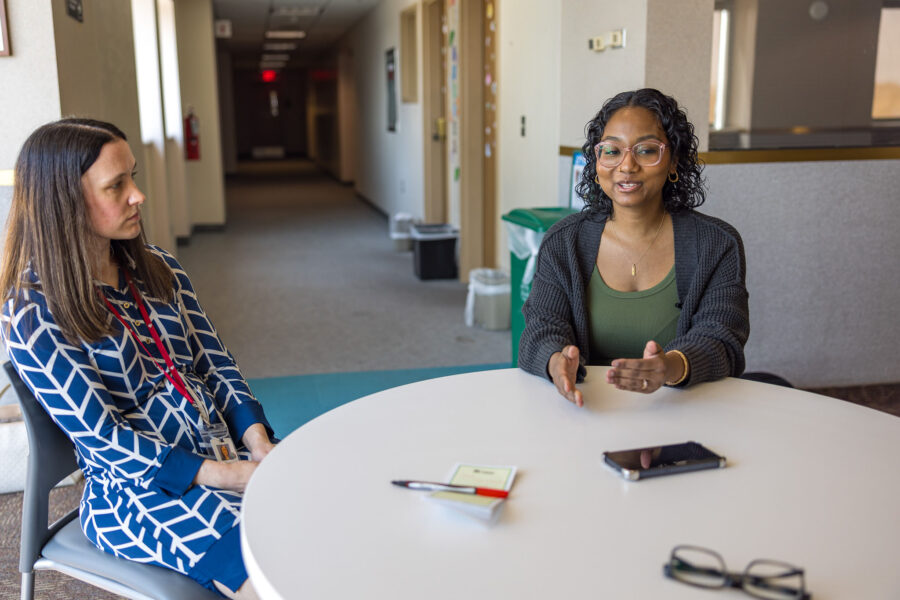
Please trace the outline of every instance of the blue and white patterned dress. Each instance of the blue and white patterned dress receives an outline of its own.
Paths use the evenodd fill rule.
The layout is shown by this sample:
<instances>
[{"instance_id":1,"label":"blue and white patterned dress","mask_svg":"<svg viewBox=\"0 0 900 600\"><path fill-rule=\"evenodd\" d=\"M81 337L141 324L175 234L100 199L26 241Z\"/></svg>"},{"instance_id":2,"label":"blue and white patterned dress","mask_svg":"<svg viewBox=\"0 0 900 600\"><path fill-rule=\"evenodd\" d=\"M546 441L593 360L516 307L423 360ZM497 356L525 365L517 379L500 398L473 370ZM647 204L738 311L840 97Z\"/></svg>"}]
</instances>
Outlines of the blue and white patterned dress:
<instances>
[{"instance_id":1,"label":"blue and white patterned dress","mask_svg":"<svg viewBox=\"0 0 900 600\"><path fill-rule=\"evenodd\" d=\"M200 445L200 414L175 388L117 320L110 318L117 333L90 344L71 345L57 326L41 291L24 290L17 309L11 299L2 308L2 328L11 362L43 406L73 442L86 482L80 508L81 525L89 540L104 551L139 562L162 565L191 576L212 590L210 579L240 586L246 576L239 554L238 534L241 494L191 483L205 457ZM212 420L224 419L236 445L248 427L259 422L273 435L261 407L198 302L186 273L171 255L151 245L147 248L165 261L174 274L175 299L170 305L150 298L141 281L134 279L152 319L184 381L202 391ZM118 289L105 285L101 288L112 305L130 323L159 364L165 365L121 274ZM250 454L241 448L241 458L248 459Z\"/></svg>"}]
</instances>

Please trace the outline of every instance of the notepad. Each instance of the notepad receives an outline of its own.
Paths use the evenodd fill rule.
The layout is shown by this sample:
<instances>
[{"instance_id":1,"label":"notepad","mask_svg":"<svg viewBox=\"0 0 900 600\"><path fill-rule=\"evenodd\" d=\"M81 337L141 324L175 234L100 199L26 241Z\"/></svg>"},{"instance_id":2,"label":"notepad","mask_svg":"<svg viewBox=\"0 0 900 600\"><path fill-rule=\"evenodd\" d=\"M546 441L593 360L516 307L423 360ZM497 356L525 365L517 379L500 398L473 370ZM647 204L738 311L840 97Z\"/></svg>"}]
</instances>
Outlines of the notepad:
<instances>
[{"instance_id":1,"label":"notepad","mask_svg":"<svg viewBox=\"0 0 900 600\"><path fill-rule=\"evenodd\" d=\"M509 491L513 484L516 473L516 466L508 466L476 465L457 463L451 470L446 483L457 485L493 488ZM504 499L453 492L434 492L425 497L432 500L448 507L485 520L493 520L504 503Z\"/></svg>"}]
</instances>

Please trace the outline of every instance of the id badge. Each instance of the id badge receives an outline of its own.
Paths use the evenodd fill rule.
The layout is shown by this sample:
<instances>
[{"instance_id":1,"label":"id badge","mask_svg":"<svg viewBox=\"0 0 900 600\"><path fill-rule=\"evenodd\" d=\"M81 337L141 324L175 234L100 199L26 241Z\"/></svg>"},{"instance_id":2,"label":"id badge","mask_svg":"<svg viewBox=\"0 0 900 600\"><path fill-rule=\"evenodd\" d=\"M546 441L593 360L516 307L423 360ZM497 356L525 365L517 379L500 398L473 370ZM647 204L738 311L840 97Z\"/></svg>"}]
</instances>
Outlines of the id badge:
<instances>
[{"instance_id":1,"label":"id badge","mask_svg":"<svg viewBox=\"0 0 900 600\"><path fill-rule=\"evenodd\" d=\"M238 461L238 456L236 448L228 432L227 426L220 422L215 424L211 424L201 423L200 432L202 440L201 446L213 457L218 461L228 463Z\"/></svg>"}]
</instances>

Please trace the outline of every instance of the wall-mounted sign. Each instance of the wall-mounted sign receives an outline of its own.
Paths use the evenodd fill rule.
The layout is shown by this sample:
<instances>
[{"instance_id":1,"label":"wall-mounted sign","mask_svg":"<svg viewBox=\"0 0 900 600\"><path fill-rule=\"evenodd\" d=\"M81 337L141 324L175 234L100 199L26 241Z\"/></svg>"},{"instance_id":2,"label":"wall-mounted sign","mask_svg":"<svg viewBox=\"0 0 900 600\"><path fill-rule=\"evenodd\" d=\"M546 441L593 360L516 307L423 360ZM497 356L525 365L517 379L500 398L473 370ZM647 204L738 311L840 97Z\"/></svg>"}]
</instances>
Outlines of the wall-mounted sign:
<instances>
[{"instance_id":1,"label":"wall-mounted sign","mask_svg":"<svg viewBox=\"0 0 900 600\"><path fill-rule=\"evenodd\" d=\"M232 37L232 24L231 20L227 19L219 19L214 21L215 35L216 38L224 39L228 39Z\"/></svg>"},{"instance_id":2,"label":"wall-mounted sign","mask_svg":"<svg viewBox=\"0 0 900 600\"><path fill-rule=\"evenodd\" d=\"M66 7L67 15L80 22L83 22L83 0L66 0Z\"/></svg>"},{"instance_id":3,"label":"wall-mounted sign","mask_svg":"<svg viewBox=\"0 0 900 600\"><path fill-rule=\"evenodd\" d=\"M388 110L388 125L387 129L390 133L396 131L397 113L396 85L395 80L396 68L395 49L391 47L386 53L386 65L387 88Z\"/></svg>"},{"instance_id":4,"label":"wall-mounted sign","mask_svg":"<svg viewBox=\"0 0 900 600\"><path fill-rule=\"evenodd\" d=\"M10 56L10 51L8 29L6 13L5 0L0 0L0 56Z\"/></svg>"}]
</instances>

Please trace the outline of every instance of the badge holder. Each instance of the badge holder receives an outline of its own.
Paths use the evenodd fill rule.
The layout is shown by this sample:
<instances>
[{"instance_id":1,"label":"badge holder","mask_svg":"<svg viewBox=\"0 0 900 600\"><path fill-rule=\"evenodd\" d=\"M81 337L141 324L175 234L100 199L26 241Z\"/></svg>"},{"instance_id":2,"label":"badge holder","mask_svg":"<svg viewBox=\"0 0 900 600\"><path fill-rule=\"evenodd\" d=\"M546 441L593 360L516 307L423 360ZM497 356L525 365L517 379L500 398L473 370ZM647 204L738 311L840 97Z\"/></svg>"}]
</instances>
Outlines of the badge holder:
<instances>
[{"instance_id":1,"label":"badge holder","mask_svg":"<svg viewBox=\"0 0 900 600\"><path fill-rule=\"evenodd\" d=\"M220 421L212 425L208 410L205 404L195 391L189 387L188 390L192 397L194 406L200 415L201 421L199 430L201 437L201 446L219 462L230 463L238 460L238 454L234 443L228 431L226 424Z\"/></svg>"}]
</instances>

